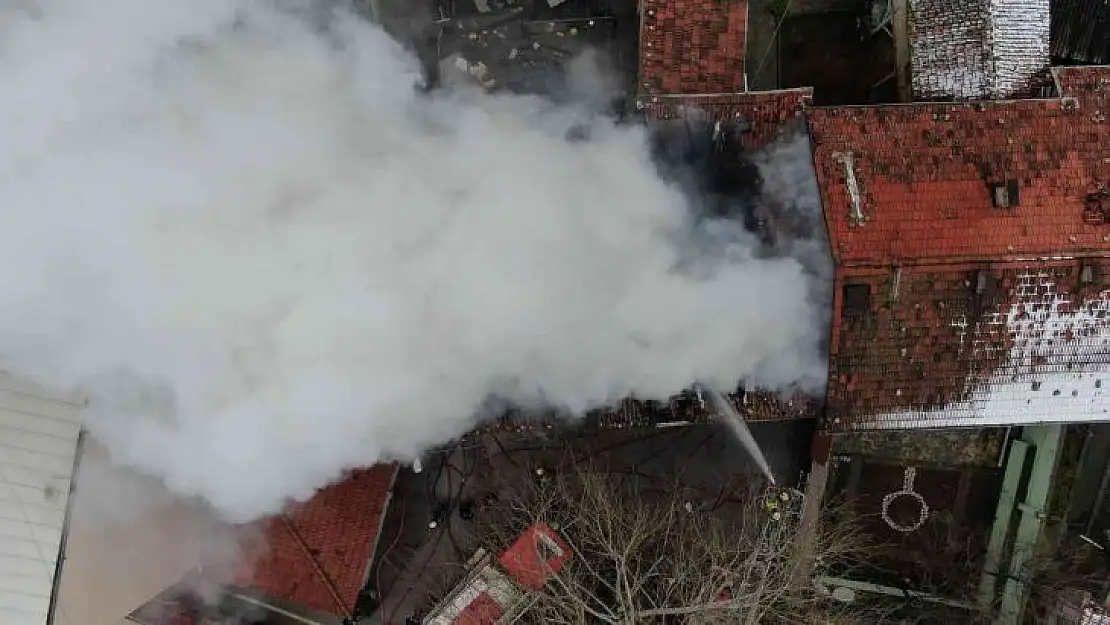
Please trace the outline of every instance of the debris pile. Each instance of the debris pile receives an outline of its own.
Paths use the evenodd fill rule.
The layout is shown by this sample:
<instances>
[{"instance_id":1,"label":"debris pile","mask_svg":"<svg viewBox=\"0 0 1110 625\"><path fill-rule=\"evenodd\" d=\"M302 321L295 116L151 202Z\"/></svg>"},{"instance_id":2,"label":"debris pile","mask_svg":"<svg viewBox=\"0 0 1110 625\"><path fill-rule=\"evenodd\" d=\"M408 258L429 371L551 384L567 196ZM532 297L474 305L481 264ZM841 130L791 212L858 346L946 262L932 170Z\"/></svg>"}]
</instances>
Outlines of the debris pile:
<instances>
[{"instance_id":1,"label":"debris pile","mask_svg":"<svg viewBox=\"0 0 1110 625\"><path fill-rule=\"evenodd\" d=\"M616 36L617 19L601 12L595 15L583 9L581 0L544 0L539 5L531 0L475 0L476 13L453 13L441 8L442 17L433 23L425 54L434 54L437 75L430 77L431 86L460 80L477 85L488 91L503 90L518 93L554 95L562 85L567 63L591 49L606 50L612 46Z\"/></svg>"}]
</instances>

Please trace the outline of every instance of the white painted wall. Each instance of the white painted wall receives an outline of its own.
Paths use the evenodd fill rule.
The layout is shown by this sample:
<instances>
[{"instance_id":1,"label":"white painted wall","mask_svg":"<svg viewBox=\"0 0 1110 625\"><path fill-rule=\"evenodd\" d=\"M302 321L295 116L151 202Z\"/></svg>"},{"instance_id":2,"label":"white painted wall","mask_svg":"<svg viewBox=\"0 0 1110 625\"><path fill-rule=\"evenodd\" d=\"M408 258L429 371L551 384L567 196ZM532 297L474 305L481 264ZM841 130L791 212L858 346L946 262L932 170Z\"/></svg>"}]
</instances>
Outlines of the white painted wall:
<instances>
[{"instance_id":1,"label":"white painted wall","mask_svg":"<svg viewBox=\"0 0 1110 625\"><path fill-rule=\"evenodd\" d=\"M0 625L45 625L50 604L54 575L65 521L74 464L81 428L82 405L76 398L59 395L0 372Z\"/></svg>"},{"instance_id":2,"label":"white painted wall","mask_svg":"<svg viewBox=\"0 0 1110 625\"><path fill-rule=\"evenodd\" d=\"M83 404L79 397L63 396L0 372L0 625L126 625L126 615L180 579L203 560L208 563L232 562L236 553L230 528L214 517L202 503L176 498L158 481L113 465L106 451L89 437L83 442L77 476L72 476L81 428ZM53 623L46 624L67 506L70 510L68 533ZM76 485L71 497L71 481Z\"/></svg>"}]
</instances>

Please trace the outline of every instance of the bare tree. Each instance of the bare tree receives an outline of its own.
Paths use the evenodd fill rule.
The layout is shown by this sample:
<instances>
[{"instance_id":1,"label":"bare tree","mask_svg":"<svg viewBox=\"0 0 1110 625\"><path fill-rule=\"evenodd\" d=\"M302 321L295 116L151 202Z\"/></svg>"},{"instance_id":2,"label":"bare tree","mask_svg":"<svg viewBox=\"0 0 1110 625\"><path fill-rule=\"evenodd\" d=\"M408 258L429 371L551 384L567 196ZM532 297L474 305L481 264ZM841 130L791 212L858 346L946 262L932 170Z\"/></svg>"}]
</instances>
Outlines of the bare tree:
<instances>
[{"instance_id":1,"label":"bare tree","mask_svg":"<svg viewBox=\"0 0 1110 625\"><path fill-rule=\"evenodd\" d=\"M675 482L662 489L636 474L600 473L578 465L515 489L508 505L499 506L500 517L492 519L491 548L502 548L534 522L543 522L557 530L572 548L576 555L560 570L548 570L548 583L528 599L533 603L522 620L537 623L617 623L624 625L643 623L854 623L862 608L838 606L819 597L810 580L811 566L817 574L843 566L862 554L864 543L854 524L837 515L838 521L821 523L816 535L801 541L801 492L740 485L711 495ZM872 614L862 622L877 622ZM803 553L800 545L814 546Z\"/></svg>"},{"instance_id":2,"label":"bare tree","mask_svg":"<svg viewBox=\"0 0 1110 625\"><path fill-rule=\"evenodd\" d=\"M1068 612L1066 606L1071 606L1075 609L1073 622L1080 621L1078 607L1083 597L1094 600L1096 604L1102 604L1110 591L1110 558L1100 545L1090 543L1076 536L1065 536L1059 545L1044 550L1035 556L1029 567L1032 577L1031 592L1027 608L1032 614L1036 623L1052 623L1059 616ZM1068 622L1065 618L1058 622Z\"/></svg>"}]
</instances>

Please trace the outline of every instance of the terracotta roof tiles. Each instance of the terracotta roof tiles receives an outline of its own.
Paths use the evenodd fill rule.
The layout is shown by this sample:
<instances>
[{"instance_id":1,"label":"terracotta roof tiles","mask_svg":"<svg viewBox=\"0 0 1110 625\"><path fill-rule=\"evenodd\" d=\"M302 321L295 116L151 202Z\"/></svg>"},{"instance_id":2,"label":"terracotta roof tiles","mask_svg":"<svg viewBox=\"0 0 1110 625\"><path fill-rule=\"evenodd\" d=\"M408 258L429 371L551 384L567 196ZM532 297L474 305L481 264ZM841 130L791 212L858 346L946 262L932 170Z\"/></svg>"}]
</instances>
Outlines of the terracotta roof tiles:
<instances>
[{"instance_id":1,"label":"terracotta roof tiles","mask_svg":"<svg viewBox=\"0 0 1110 625\"><path fill-rule=\"evenodd\" d=\"M1110 258L1068 260L914 265L883 269L851 268L840 271L833 326L826 416L828 429L936 427L1103 420L1110 418ZM850 289L864 289L865 296L849 295Z\"/></svg>"},{"instance_id":2,"label":"terracotta roof tiles","mask_svg":"<svg viewBox=\"0 0 1110 625\"><path fill-rule=\"evenodd\" d=\"M938 427L1105 420L1110 411L1110 313L1110 67L1054 69L1061 97L1046 100L821 108L809 111L815 162L837 271L826 412L827 429ZM1002 209L994 204L1014 197L1017 201Z\"/></svg>"},{"instance_id":3,"label":"terracotta roof tiles","mask_svg":"<svg viewBox=\"0 0 1110 625\"><path fill-rule=\"evenodd\" d=\"M309 501L292 506L285 515L271 518L252 525L247 529L260 531L262 539L244 565L244 569L235 581L237 585L253 588L272 598L321 613L341 615L352 610L363 585L388 503L397 466L393 464L380 464L370 468L352 472L347 479L321 490Z\"/></svg>"},{"instance_id":4,"label":"terracotta roof tiles","mask_svg":"<svg viewBox=\"0 0 1110 625\"><path fill-rule=\"evenodd\" d=\"M822 108L810 110L810 125L815 147L815 160L834 255L840 264L879 264L933 259L1008 258L1110 250L1110 225L1090 219L1090 207L1110 182L1110 68L1062 68L1055 71L1064 96L1056 99L950 104L924 104ZM993 205L995 185L1017 192L1016 206L998 209Z\"/></svg>"},{"instance_id":5,"label":"terracotta roof tiles","mask_svg":"<svg viewBox=\"0 0 1110 625\"><path fill-rule=\"evenodd\" d=\"M640 92L662 94L720 93L746 91L745 68L748 0L642 0L641 7L640 63Z\"/></svg>"}]
</instances>

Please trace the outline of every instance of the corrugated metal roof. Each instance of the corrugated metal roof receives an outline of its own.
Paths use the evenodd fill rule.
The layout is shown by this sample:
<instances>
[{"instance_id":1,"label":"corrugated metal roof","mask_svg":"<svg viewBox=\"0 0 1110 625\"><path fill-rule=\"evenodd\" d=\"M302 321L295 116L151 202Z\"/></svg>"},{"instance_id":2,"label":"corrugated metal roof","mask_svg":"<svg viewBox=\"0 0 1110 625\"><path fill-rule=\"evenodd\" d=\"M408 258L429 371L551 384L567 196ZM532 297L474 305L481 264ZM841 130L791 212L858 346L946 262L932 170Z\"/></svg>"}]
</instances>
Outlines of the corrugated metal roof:
<instances>
[{"instance_id":1,"label":"corrugated metal roof","mask_svg":"<svg viewBox=\"0 0 1110 625\"><path fill-rule=\"evenodd\" d=\"M1110 63L1110 3L1106 0L1052 0L1051 9L1051 52L1054 57L1088 63L1101 64Z\"/></svg>"},{"instance_id":2,"label":"corrugated metal roof","mask_svg":"<svg viewBox=\"0 0 1110 625\"><path fill-rule=\"evenodd\" d=\"M48 618L58 558L64 534L66 513L81 429L82 405L71 398L56 395L0 372L0 622L4 625L46 625Z\"/></svg>"}]
</instances>

